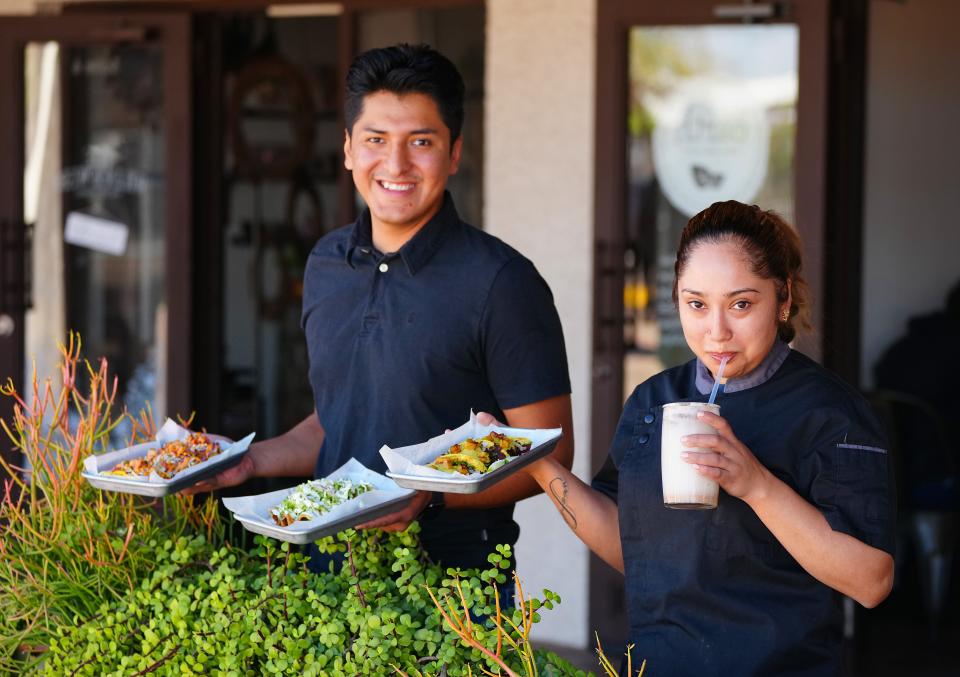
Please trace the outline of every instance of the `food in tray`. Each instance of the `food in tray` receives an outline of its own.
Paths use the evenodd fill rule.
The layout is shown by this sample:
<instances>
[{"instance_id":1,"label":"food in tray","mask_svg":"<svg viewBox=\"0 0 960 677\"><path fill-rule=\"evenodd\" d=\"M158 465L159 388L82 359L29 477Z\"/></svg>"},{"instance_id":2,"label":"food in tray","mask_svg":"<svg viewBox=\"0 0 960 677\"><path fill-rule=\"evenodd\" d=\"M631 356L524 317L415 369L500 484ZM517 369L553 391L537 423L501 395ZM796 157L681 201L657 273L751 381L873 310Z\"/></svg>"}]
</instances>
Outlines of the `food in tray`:
<instances>
[{"instance_id":1,"label":"food in tray","mask_svg":"<svg viewBox=\"0 0 960 677\"><path fill-rule=\"evenodd\" d=\"M157 448L149 450L145 457L132 459L121 463L102 474L129 477L149 477L154 470L162 479L169 479L178 473L221 453L222 449L218 443L210 439L204 433L192 432L184 439L166 443Z\"/></svg>"},{"instance_id":2,"label":"food in tray","mask_svg":"<svg viewBox=\"0 0 960 677\"><path fill-rule=\"evenodd\" d=\"M354 481L345 478L333 480L324 478L307 482L298 486L280 503L269 511L276 524L284 528L298 521L304 521L316 518L344 502L357 497L373 489L372 484Z\"/></svg>"},{"instance_id":3,"label":"food in tray","mask_svg":"<svg viewBox=\"0 0 960 677\"><path fill-rule=\"evenodd\" d=\"M445 472L456 472L466 475L474 472L485 473L500 466L530 450L532 443L530 439L521 437L511 437L491 430L487 436L477 439L469 438L450 447L448 451L434 460L428 467Z\"/></svg>"}]
</instances>

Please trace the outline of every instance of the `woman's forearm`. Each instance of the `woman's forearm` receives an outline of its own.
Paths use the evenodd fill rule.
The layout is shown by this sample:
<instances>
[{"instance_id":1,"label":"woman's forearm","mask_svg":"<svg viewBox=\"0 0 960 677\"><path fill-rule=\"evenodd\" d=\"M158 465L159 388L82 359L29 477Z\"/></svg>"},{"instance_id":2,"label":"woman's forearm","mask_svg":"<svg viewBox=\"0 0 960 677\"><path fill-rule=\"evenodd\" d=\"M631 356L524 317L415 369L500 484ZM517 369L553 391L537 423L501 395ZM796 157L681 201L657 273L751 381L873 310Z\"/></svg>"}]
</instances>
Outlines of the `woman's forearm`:
<instances>
[{"instance_id":1,"label":"woman's forearm","mask_svg":"<svg viewBox=\"0 0 960 677\"><path fill-rule=\"evenodd\" d=\"M765 525L785 548L807 572L826 585L850 597L869 609L884 600L892 587L893 575L893 559L888 553L868 545L847 534L834 531L823 515L813 506L782 481L770 474L759 495L743 497Z\"/></svg>"},{"instance_id":2,"label":"woman's forearm","mask_svg":"<svg viewBox=\"0 0 960 677\"><path fill-rule=\"evenodd\" d=\"M624 571L623 555L620 538L618 509L614 501L586 484L560 463L549 457L532 465L529 472L553 503L570 528L591 551L620 572Z\"/></svg>"}]
</instances>

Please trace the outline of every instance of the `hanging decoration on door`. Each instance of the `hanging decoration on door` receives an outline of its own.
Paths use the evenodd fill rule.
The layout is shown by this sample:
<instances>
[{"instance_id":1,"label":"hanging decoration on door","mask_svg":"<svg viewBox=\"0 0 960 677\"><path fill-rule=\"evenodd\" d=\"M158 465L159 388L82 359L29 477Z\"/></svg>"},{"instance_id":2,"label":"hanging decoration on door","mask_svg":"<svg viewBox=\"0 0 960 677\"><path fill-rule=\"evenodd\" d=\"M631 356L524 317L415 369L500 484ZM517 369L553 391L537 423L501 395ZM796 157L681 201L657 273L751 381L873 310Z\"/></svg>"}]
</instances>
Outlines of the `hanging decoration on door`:
<instances>
[{"instance_id":1,"label":"hanging decoration on door","mask_svg":"<svg viewBox=\"0 0 960 677\"><path fill-rule=\"evenodd\" d=\"M652 137L652 148L657 177L663 192L676 209L690 217L716 201L733 199L748 203L753 201L763 184L767 171L770 129L764 96L756 96L753 88L703 77L686 81L662 97L650 97L648 104L655 122Z\"/></svg>"}]
</instances>

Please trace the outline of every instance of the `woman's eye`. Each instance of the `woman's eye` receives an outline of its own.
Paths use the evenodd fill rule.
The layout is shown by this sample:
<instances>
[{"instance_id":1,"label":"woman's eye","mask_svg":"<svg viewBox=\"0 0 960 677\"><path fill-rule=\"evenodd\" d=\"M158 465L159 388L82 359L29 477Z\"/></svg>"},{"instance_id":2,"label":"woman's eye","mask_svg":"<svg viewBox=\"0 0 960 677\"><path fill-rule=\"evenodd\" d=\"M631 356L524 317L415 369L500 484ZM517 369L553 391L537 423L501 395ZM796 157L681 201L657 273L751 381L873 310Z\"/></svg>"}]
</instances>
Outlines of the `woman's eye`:
<instances>
[{"instance_id":1,"label":"woman's eye","mask_svg":"<svg viewBox=\"0 0 960 677\"><path fill-rule=\"evenodd\" d=\"M752 305L750 301L744 300L739 300L733 304L733 308L740 310L746 310Z\"/></svg>"},{"instance_id":2,"label":"woman's eye","mask_svg":"<svg viewBox=\"0 0 960 677\"><path fill-rule=\"evenodd\" d=\"M702 301L696 300L688 301L688 306L695 310L699 310L705 307Z\"/></svg>"}]
</instances>

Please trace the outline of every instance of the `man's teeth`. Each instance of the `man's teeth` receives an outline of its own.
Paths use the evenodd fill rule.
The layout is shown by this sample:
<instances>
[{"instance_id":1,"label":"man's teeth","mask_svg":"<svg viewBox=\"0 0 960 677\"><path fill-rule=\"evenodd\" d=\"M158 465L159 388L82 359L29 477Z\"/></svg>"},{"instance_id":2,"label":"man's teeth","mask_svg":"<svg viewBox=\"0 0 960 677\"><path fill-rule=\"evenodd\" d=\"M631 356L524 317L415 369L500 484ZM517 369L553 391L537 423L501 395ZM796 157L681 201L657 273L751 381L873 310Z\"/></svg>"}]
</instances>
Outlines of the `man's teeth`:
<instances>
[{"instance_id":1,"label":"man's teeth","mask_svg":"<svg viewBox=\"0 0 960 677\"><path fill-rule=\"evenodd\" d=\"M386 181L381 181L381 185L385 188L389 190L398 191L403 191L412 189L413 185L412 183L397 183Z\"/></svg>"}]
</instances>

